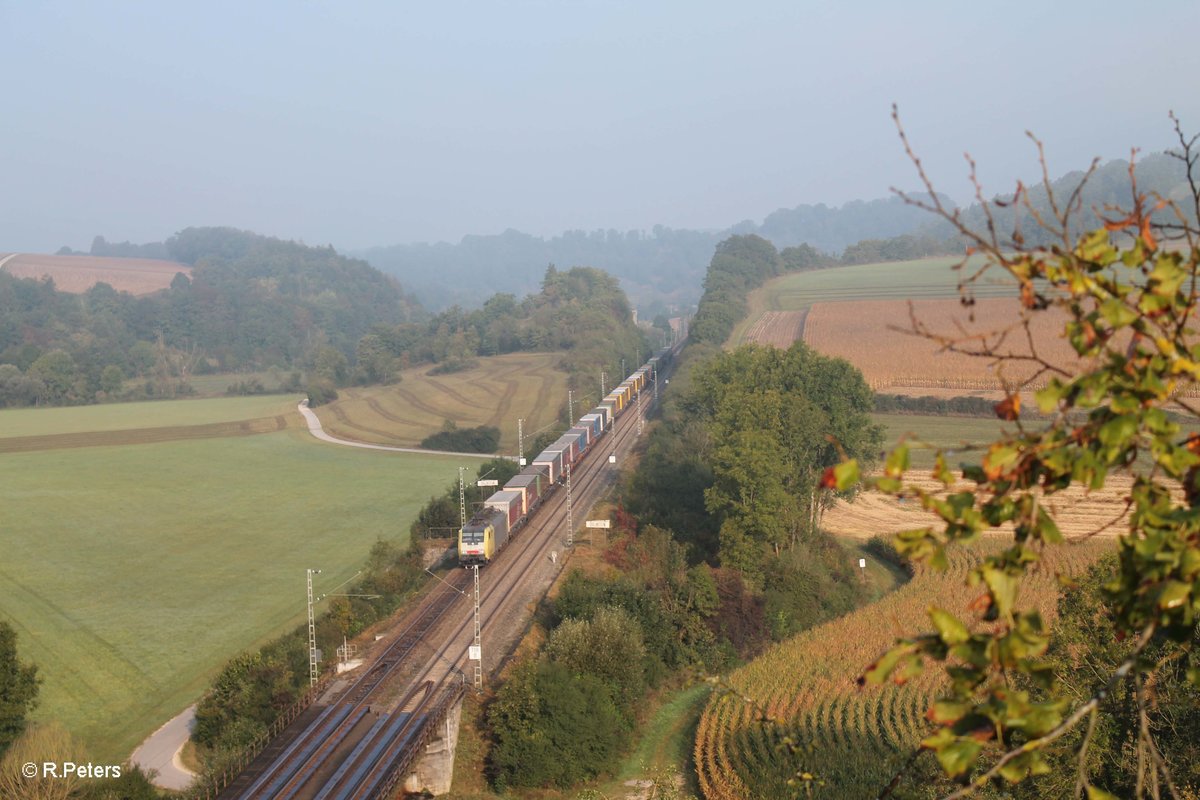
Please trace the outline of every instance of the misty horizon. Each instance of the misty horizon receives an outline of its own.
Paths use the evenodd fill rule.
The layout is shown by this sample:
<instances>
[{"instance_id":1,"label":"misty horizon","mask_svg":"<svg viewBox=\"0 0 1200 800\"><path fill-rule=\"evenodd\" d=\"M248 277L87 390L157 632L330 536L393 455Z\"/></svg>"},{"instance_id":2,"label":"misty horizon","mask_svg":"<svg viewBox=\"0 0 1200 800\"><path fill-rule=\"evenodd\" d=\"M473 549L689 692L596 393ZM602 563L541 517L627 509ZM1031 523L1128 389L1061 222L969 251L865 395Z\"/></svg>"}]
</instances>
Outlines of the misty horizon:
<instances>
[{"instance_id":1,"label":"misty horizon","mask_svg":"<svg viewBox=\"0 0 1200 800\"><path fill-rule=\"evenodd\" d=\"M850 8L768 2L734 14L715 4L571 6L526 2L500 8L466 5L400 10L384 4L333 10L276 3L245 9L228 3L136 8L119 4L0 5L0 23L12 32L2 85L9 109L0 138L0 170L7 188L0 203L0 249L32 252L85 249L96 234L111 241L157 242L186 227L224 225L351 252L398 244L449 243L511 230L546 239L571 231L719 230L800 205L841 205L887 197L889 187L920 188L890 120L891 102L898 102L908 132L938 190L963 205L972 199L962 152L973 153L988 197L1039 176L1036 151L1023 132L1030 128L1045 142L1052 175L1085 168L1092 157L1127 158L1135 145L1146 155L1172 147L1171 109L1189 130L1200 129L1200 100L1188 82L1200 59L1187 37L1200 21L1200 7L1175 1L1157 9L1156 42L1139 54L1136 71L1107 57L1123 11L1115 3L1007 4L1002 10L931 3L905 10L874 2Z\"/></svg>"}]
</instances>

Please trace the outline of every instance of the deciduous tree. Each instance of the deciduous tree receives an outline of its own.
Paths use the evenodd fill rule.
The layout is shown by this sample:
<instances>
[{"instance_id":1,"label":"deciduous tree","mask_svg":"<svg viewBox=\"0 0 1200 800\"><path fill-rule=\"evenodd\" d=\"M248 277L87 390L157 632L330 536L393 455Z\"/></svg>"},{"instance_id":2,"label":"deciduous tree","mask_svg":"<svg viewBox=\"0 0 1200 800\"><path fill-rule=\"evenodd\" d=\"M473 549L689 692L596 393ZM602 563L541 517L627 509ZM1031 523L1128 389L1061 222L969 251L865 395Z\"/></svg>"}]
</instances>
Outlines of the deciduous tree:
<instances>
[{"instance_id":1,"label":"deciduous tree","mask_svg":"<svg viewBox=\"0 0 1200 800\"><path fill-rule=\"evenodd\" d=\"M1083 731L1072 793L1094 800L1113 797L1087 770L1093 733L1107 698L1120 688L1134 698L1137 717L1134 797L1186 797L1178 772L1165 756L1160 737L1196 734L1156 727L1151 688L1164 668L1177 670L1200 689L1200 655L1195 646L1200 600L1200 436L1188 432L1200 416L1194 397L1200 385L1200 347L1196 322L1200 290L1200 182L1196 138L1185 137L1176 124L1180 147L1174 154L1190 172L1191 195L1184 204L1140 193L1130 167L1130 197L1124 208L1099 208L1104 226L1075 238L1071 222L1081 211L1078 188L1067 197L1055 197L1047 177L1043 186L1051 211L1043 214L1019 184L1013 202L1040 230L1037 240L1054 244L1031 248L1020 228L999 230L989 214L985 231L972 230L936 199L917 202L953 225L983 260L964 262L964 303L971 304L971 284L986 274L1005 273L1019 288L1021 312L1005 330L970 340L939 339L946 348L1000 361L1000 343L1015 337L1027 342L1035 374L995 408L1012 427L954 474L939 451L934 474L946 491L934 492L907 481L909 443L891 452L883 476L869 481L875 488L923 505L942 520L939 525L899 534L898 547L910 557L943 567L947 548L971 543L987 532L1011 525L1010 546L984 559L971 578L981 591L974 618L961 619L939 608L930 609L933 631L902 639L865 672L866 682L903 681L933 663L946 672L946 691L928 712L936 730L921 745L935 753L945 772L966 784L948 797L962 797L996 780L1019 782L1051 769L1044 752L1075 729ZM1021 585L1047 548L1065 545L1055 519L1055 495L1070 486L1098 488L1117 474L1132 479L1127 516L1105 526L1119 532L1116 561L1104 580L1104 607L1114 638L1128 644L1119 661L1109 664L1083 697L1072 695L1046 655L1053 633L1038 613L1022 604ZM1046 358L1029 332L1031 319L1054 308L1064 319L1063 332L1083 366L1056 364ZM859 479L857 465L850 460L826 473L828 484L847 489ZM1045 420L1031 425L1020 413L1020 389L1033 390ZM929 335L918 321L914 332Z\"/></svg>"}]
</instances>

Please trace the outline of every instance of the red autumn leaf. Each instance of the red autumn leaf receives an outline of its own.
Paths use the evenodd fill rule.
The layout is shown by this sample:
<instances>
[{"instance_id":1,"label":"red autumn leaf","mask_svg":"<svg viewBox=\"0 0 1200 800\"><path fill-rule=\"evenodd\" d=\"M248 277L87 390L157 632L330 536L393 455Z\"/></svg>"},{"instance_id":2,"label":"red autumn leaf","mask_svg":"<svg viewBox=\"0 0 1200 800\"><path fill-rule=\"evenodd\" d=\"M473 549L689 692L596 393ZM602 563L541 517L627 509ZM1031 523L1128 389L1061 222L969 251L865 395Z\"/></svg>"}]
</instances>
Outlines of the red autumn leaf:
<instances>
[{"instance_id":1,"label":"red autumn leaf","mask_svg":"<svg viewBox=\"0 0 1200 800\"><path fill-rule=\"evenodd\" d=\"M1033 309L1037 304L1036 295L1030 282L1025 281L1021 283L1020 292L1020 297L1022 305L1026 308Z\"/></svg>"},{"instance_id":2,"label":"red autumn leaf","mask_svg":"<svg viewBox=\"0 0 1200 800\"><path fill-rule=\"evenodd\" d=\"M1013 421L1018 418L1020 410L1020 399L1019 395L1014 393L1005 397L1002 401L994 405L994 410L998 418L1007 421Z\"/></svg>"},{"instance_id":3,"label":"red autumn leaf","mask_svg":"<svg viewBox=\"0 0 1200 800\"><path fill-rule=\"evenodd\" d=\"M967 607L969 611L976 612L984 612L990 607L992 602L989 594L984 593L972 600Z\"/></svg>"},{"instance_id":4,"label":"red autumn leaf","mask_svg":"<svg viewBox=\"0 0 1200 800\"><path fill-rule=\"evenodd\" d=\"M833 468L829 467L824 472L820 481L820 487L826 489L837 489L837 479Z\"/></svg>"},{"instance_id":5,"label":"red autumn leaf","mask_svg":"<svg viewBox=\"0 0 1200 800\"><path fill-rule=\"evenodd\" d=\"M1137 220L1136 214L1131 214L1125 218L1120 220L1104 220L1104 226L1106 230L1113 231L1122 230L1136 224Z\"/></svg>"},{"instance_id":6,"label":"red autumn leaf","mask_svg":"<svg viewBox=\"0 0 1200 800\"><path fill-rule=\"evenodd\" d=\"M1148 214L1141 219L1141 236L1147 248L1153 251L1157 249L1157 243L1151 229L1150 218Z\"/></svg>"}]
</instances>

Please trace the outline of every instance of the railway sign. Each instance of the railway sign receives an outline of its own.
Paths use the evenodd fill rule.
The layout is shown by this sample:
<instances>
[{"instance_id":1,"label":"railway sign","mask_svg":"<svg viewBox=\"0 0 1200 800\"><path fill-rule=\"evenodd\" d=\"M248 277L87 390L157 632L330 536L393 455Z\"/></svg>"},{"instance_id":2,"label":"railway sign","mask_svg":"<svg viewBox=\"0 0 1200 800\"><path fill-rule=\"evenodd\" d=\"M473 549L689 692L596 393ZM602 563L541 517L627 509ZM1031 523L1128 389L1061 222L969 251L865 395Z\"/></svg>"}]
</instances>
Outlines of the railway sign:
<instances>
[{"instance_id":1,"label":"railway sign","mask_svg":"<svg viewBox=\"0 0 1200 800\"><path fill-rule=\"evenodd\" d=\"M475 645L470 645L468 654L469 660L481 661L481 646Z\"/></svg>"},{"instance_id":2,"label":"railway sign","mask_svg":"<svg viewBox=\"0 0 1200 800\"><path fill-rule=\"evenodd\" d=\"M866 559L864 558L860 558L858 562L860 569L865 569L866 565Z\"/></svg>"},{"instance_id":3,"label":"railway sign","mask_svg":"<svg viewBox=\"0 0 1200 800\"><path fill-rule=\"evenodd\" d=\"M498 480L494 479L486 479L482 480L478 480L475 484L479 487L493 487L498 486Z\"/></svg>"},{"instance_id":4,"label":"railway sign","mask_svg":"<svg viewBox=\"0 0 1200 800\"><path fill-rule=\"evenodd\" d=\"M519 459L519 464L522 468L523 467L527 466L527 460L524 456Z\"/></svg>"},{"instance_id":5,"label":"railway sign","mask_svg":"<svg viewBox=\"0 0 1200 800\"><path fill-rule=\"evenodd\" d=\"M610 464L615 464L616 462L616 458L615 454L610 454L608 460Z\"/></svg>"},{"instance_id":6,"label":"railway sign","mask_svg":"<svg viewBox=\"0 0 1200 800\"><path fill-rule=\"evenodd\" d=\"M607 519L600 520L589 520L585 521L585 528L594 528L607 529L611 528L611 521Z\"/></svg>"}]
</instances>

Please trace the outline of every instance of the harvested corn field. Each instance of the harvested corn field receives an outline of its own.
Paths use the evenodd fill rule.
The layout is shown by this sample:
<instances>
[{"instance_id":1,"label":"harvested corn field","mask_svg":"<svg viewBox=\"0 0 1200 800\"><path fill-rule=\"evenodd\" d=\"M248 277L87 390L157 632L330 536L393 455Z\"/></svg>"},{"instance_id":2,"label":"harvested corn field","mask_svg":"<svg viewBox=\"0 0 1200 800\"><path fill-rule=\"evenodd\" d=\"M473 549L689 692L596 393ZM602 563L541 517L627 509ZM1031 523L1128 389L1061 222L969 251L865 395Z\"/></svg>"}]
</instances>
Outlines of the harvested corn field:
<instances>
[{"instance_id":1,"label":"harvested corn field","mask_svg":"<svg viewBox=\"0 0 1200 800\"><path fill-rule=\"evenodd\" d=\"M743 342L786 348L796 341L803 338L805 321L807 310L799 311L765 311L744 334Z\"/></svg>"}]
</instances>

